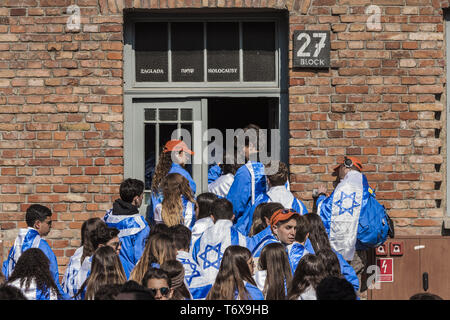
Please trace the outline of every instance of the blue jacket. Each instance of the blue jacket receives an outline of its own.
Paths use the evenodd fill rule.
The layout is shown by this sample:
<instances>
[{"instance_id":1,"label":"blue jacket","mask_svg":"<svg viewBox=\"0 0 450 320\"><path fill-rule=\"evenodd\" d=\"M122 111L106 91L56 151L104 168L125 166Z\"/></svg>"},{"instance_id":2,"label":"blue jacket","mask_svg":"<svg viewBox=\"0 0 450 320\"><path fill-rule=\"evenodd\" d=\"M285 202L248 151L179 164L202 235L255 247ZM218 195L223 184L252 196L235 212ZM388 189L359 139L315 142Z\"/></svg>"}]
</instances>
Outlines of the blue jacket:
<instances>
[{"instance_id":1,"label":"blue jacket","mask_svg":"<svg viewBox=\"0 0 450 320\"><path fill-rule=\"evenodd\" d=\"M266 192L266 177L264 171L264 165L259 162L249 162L238 169L235 175L233 184L231 186L228 193L227 198L232 204L235 217L236 222L254 203L259 195Z\"/></svg>"},{"instance_id":2,"label":"blue jacket","mask_svg":"<svg viewBox=\"0 0 450 320\"><path fill-rule=\"evenodd\" d=\"M211 166L208 171L208 184L212 183L213 182L222 175L222 171L221 167L217 164L216 164L212 166Z\"/></svg>"},{"instance_id":3,"label":"blue jacket","mask_svg":"<svg viewBox=\"0 0 450 320\"><path fill-rule=\"evenodd\" d=\"M126 213L127 209L122 208L122 211L115 211L117 207L116 202L112 209L107 211L103 219L109 227L115 227L120 231L119 236L121 244L120 256L125 273L128 277L142 255L145 247L146 241L150 232L150 228L143 216L142 216L134 210L128 212L131 214L119 214L122 213Z\"/></svg>"},{"instance_id":4,"label":"blue jacket","mask_svg":"<svg viewBox=\"0 0 450 320\"><path fill-rule=\"evenodd\" d=\"M6 279L10 277L18 260L23 252L30 248L37 248L43 251L49 260L50 262L50 272L57 287L61 295L60 299L65 300L69 300L71 297L62 290L59 279L58 263L55 255L46 240L42 239L39 235L38 231L29 227L25 229L20 229L17 237L13 246L10 250L7 259L3 262L2 271Z\"/></svg>"}]
</instances>

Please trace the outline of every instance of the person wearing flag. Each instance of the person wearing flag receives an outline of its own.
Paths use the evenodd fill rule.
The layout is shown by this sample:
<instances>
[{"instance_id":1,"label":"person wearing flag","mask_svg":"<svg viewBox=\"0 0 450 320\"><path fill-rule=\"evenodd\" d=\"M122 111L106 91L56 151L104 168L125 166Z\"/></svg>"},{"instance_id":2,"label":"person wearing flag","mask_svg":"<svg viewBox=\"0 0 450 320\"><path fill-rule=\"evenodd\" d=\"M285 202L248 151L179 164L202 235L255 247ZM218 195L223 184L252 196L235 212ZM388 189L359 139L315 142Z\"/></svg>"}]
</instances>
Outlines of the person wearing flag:
<instances>
[{"instance_id":1,"label":"person wearing flag","mask_svg":"<svg viewBox=\"0 0 450 320\"><path fill-rule=\"evenodd\" d=\"M204 275L205 281L213 283L219 269L224 252L226 248L232 245L239 245L247 248L252 251L259 243L271 231L267 228L253 237L247 237L240 233L233 225L233 220L234 216L231 202L224 198L220 198L215 200L212 206L212 218L215 224L205 230L203 234L197 239L192 248L192 257L196 264L200 266L200 270Z\"/></svg>"},{"instance_id":2,"label":"person wearing flag","mask_svg":"<svg viewBox=\"0 0 450 320\"><path fill-rule=\"evenodd\" d=\"M250 231L253 220L253 214L257 206L262 203L275 202L281 203L285 209L292 209L302 215L306 214L308 212L306 207L301 200L297 199L287 188L288 176L288 167L284 162L278 161L274 161L265 166L265 171L270 173L272 168L278 167L276 172L267 176L267 184L269 188L267 192L260 194L256 199L253 205L247 209L245 213L239 218L236 224L239 231L247 236Z\"/></svg>"},{"instance_id":3,"label":"person wearing flag","mask_svg":"<svg viewBox=\"0 0 450 320\"><path fill-rule=\"evenodd\" d=\"M127 279L132 270L142 255L145 247L145 242L150 232L150 228L147 222L139 212L139 208L143 202L144 183L140 180L129 178L122 182L119 189L120 197L113 204L113 208L107 211L103 219L109 227L117 228L120 232L119 237L121 245L120 256Z\"/></svg>"},{"instance_id":4,"label":"person wearing flag","mask_svg":"<svg viewBox=\"0 0 450 320\"><path fill-rule=\"evenodd\" d=\"M368 263L367 247L364 246L358 238L359 226L364 217L364 224L368 227L367 223L370 223L370 230L377 230L390 228L387 215L378 220L367 220L367 217L378 214L379 207L383 208L375 199L374 191L369 186L366 176L361 172L363 169L362 163L358 158L345 156L342 162L334 168L333 176L337 177L334 190L328 197L326 188L323 184L318 188L319 196L316 201L317 212L320 216L330 240L331 247L340 254L352 266L358 277L360 284L362 274ZM360 291L365 290L365 288L360 287Z\"/></svg>"},{"instance_id":5,"label":"person wearing flag","mask_svg":"<svg viewBox=\"0 0 450 320\"><path fill-rule=\"evenodd\" d=\"M67 300L71 298L62 290L59 279L58 263L55 255L47 241L42 238L46 236L51 232L52 221L51 217L52 213L48 207L38 204L32 204L26 211L25 219L28 227L20 229L13 246L10 250L7 259L3 262L2 271L7 280L12 275L14 268L23 252L31 248L38 248L46 255L50 263L50 272L63 300Z\"/></svg>"},{"instance_id":6,"label":"person wearing flag","mask_svg":"<svg viewBox=\"0 0 450 320\"><path fill-rule=\"evenodd\" d=\"M230 188L226 197L232 204L236 222L251 206L252 206L259 195L265 193L267 188L264 167L263 163L253 160L258 158L259 151L258 148L261 148L263 142L259 135L259 126L252 124L250 124L243 129L245 137L245 141L241 151L238 148L238 152L243 152L245 161L246 163L237 170ZM252 135L255 139L249 139ZM237 157L237 161L240 161L240 157Z\"/></svg>"},{"instance_id":7,"label":"person wearing flag","mask_svg":"<svg viewBox=\"0 0 450 320\"><path fill-rule=\"evenodd\" d=\"M146 216L147 221L152 225L156 223L154 215L156 211L156 207L163 201L162 183L166 176L171 173L176 173L180 174L188 180L191 191L195 198L196 190L196 184L191 175L186 169L185 167L188 162L190 155L194 155L193 151L189 149L185 142L181 140L169 140L165 145L160 155L151 184L151 196L148 204Z\"/></svg>"}]
</instances>

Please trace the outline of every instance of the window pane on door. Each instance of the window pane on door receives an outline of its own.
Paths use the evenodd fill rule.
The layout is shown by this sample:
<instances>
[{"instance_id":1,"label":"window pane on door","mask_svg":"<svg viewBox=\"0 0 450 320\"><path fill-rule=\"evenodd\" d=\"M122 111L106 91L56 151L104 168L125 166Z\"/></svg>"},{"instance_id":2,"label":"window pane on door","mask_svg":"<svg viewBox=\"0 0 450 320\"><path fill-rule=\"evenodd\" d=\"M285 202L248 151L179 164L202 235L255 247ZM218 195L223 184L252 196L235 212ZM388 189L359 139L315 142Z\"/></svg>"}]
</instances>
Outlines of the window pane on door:
<instances>
[{"instance_id":1,"label":"window pane on door","mask_svg":"<svg viewBox=\"0 0 450 320\"><path fill-rule=\"evenodd\" d=\"M242 24L243 32L243 73L244 81L275 81L275 22L245 22Z\"/></svg>"},{"instance_id":2,"label":"window pane on door","mask_svg":"<svg viewBox=\"0 0 450 320\"><path fill-rule=\"evenodd\" d=\"M176 121L178 118L178 109L159 109L159 120L164 121Z\"/></svg>"},{"instance_id":3,"label":"window pane on door","mask_svg":"<svg viewBox=\"0 0 450 320\"><path fill-rule=\"evenodd\" d=\"M136 81L139 82L147 81L152 82L159 82L168 81L168 28L167 23L135 23L135 59Z\"/></svg>"},{"instance_id":4,"label":"window pane on door","mask_svg":"<svg viewBox=\"0 0 450 320\"><path fill-rule=\"evenodd\" d=\"M203 71L204 67L204 46L203 23L199 22L178 22L171 24L171 39L172 61L172 80L175 82L202 82L204 79L204 75Z\"/></svg>"},{"instance_id":5,"label":"window pane on door","mask_svg":"<svg viewBox=\"0 0 450 320\"><path fill-rule=\"evenodd\" d=\"M177 130L177 124L175 123L171 124L173 123L165 124L167 123L163 123L159 124L159 143L161 150L167 142L168 141L170 140L174 131Z\"/></svg>"},{"instance_id":6,"label":"window pane on door","mask_svg":"<svg viewBox=\"0 0 450 320\"><path fill-rule=\"evenodd\" d=\"M216 22L207 24L207 81L239 81L240 68L239 67L239 24L236 22Z\"/></svg>"}]
</instances>

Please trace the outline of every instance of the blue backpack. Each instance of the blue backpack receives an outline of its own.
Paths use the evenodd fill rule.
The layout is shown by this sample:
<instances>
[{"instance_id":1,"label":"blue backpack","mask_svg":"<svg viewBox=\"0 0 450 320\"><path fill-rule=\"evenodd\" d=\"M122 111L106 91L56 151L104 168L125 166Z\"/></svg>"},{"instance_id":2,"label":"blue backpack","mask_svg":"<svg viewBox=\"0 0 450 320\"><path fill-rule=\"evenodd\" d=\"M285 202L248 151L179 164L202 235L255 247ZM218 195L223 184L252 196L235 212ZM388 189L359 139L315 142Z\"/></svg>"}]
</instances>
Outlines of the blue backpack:
<instances>
[{"instance_id":1,"label":"blue backpack","mask_svg":"<svg viewBox=\"0 0 450 320\"><path fill-rule=\"evenodd\" d=\"M384 243L388 236L394 237L394 228L392 220L390 219L384 206L379 203L376 199L373 191L369 188L368 190L364 190L364 198L368 202L363 205L363 209L360 213L357 235L356 250L364 250L370 248L374 248Z\"/></svg>"}]
</instances>

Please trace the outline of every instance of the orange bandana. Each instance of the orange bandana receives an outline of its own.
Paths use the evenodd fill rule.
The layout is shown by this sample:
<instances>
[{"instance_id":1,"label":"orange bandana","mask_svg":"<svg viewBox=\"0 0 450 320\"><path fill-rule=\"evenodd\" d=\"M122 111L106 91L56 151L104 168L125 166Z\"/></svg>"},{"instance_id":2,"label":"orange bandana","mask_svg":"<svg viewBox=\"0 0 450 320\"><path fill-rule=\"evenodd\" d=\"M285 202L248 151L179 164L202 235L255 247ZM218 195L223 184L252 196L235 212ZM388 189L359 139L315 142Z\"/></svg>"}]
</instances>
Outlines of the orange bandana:
<instances>
[{"instance_id":1,"label":"orange bandana","mask_svg":"<svg viewBox=\"0 0 450 320\"><path fill-rule=\"evenodd\" d=\"M273 214L270 219L269 224L270 222L271 229L273 232L273 226L275 226L278 222L283 221L289 220L292 216L299 213L291 209L280 209L273 213Z\"/></svg>"}]
</instances>

